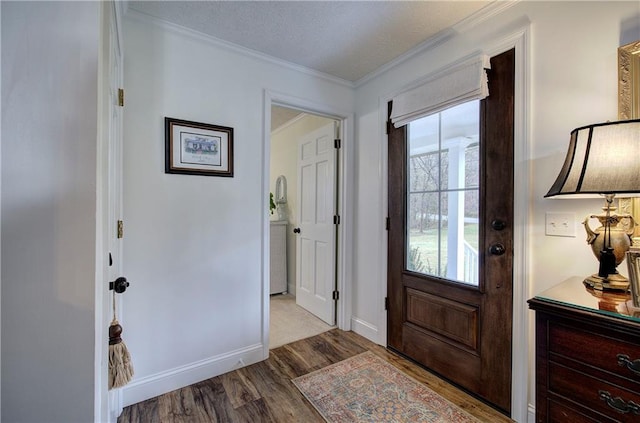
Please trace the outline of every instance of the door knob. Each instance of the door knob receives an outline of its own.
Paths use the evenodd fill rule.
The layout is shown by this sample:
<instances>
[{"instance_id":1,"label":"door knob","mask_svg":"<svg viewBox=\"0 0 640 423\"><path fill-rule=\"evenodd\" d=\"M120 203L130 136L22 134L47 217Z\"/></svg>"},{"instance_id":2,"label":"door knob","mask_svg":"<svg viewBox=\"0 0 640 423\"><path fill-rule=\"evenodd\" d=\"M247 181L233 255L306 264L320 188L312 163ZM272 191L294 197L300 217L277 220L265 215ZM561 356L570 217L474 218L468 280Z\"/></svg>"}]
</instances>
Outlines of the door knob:
<instances>
[{"instance_id":1,"label":"door knob","mask_svg":"<svg viewBox=\"0 0 640 423\"><path fill-rule=\"evenodd\" d=\"M298 234L302 232L301 231L300 228L295 228L294 227L293 232Z\"/></svg>"},{"instance_id":2,"label":"door knob","mask_svg":"<svg viewBox=\"0 0 640 423\"><path fill-rule=\"evenodd\" d=\"M116 293L121 293L125 292L127 288L130 284L125 277L119 277L114 281L109 283L109 289L111 290L115 290Z\"/></svg>"},{"instance_id":3,"label":"door knob","mask_svg":"<svg viewBox=\"0 0 640 423\"><path fill-rule=\"evenodd\" d=\"M503 230L506 226L506 222L502 220L498 219L496 219L491 222L491 226L494 230L499 231Z\"/></svg>"},{"instance_id":4,"label":"door knob","mask_svg":"<svg viewBox=\"0 0 640 423\"><path fill-rule=\"evenodd\" d=\"M505 247L502 244L498 243L490 246L489 250L490 254L498 256L503 255L506 251Z\"/></svg>"}]
</instances>

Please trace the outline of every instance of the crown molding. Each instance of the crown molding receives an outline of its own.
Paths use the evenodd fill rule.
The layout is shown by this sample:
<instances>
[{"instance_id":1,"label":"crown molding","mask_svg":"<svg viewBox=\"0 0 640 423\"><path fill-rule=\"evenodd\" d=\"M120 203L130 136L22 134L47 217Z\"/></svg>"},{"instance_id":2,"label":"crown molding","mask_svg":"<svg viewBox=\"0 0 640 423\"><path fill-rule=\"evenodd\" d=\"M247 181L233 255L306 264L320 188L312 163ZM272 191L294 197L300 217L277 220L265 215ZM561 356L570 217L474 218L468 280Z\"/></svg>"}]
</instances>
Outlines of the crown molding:
<instances>
[{"instance_id":1,"label":"crown molding","mask_svg":"<svg viewBox=\"0 0 640 423\"><path fill-rule=\"evenodd\" d=\"M391 69L421 53L444 43L457 34L452 28L448 28L443 30L401 55L389 62L381 66L374 71L356 81L354 85L357 88L369 81L381 75Z\"/></svg>"},{"instance_id":2,"label":"crown molding","mask_svg":"<svg viewBox=\"0 0 640 423\"><path fill-rule=\"evenodd\" d=\"M383 74L394 67L426 51L434 48L444 43L456 35L467 31L477 26L488 19L501 13L520 2L520 0L496 0L451 27L441 31L400 56L354 82L340 78L280 59L263 53L228 42L207 34L184 27L130 8L128 2L124 0L125 18L141 22L150 23L172 32L195 39L225 50L299 72L350 88L358 88L373 79Z\"/></svg>"},{"instance_id":3,"label":"crown molding","mask_svg":"<svg viewBox=\"0 0 640 423\"><path fill-rule=\"evenodd\" d=\"M458 34L463 33L477 26L488 19L503 12L521 0L496 0L451 27L441 31L395 59L383 65L374 71L358 80L354 83L355 89L388 71L390 69L426 51L434 48L444 43Z\"/></svg>"},{"instance_id":4,"label":"crown molding","mask_svg":"<svg viewBox=\"0 0 640 423\"><path fill-rule=\"evenodd\" d=\"M520 2L520 0L496 0L459 22L452 27L457 33L463 33L477 26L492 17L500 14Z\"/></svg>"},{"instance_id":5,"label":"crown molding","mask_svg":"<svg viewBox=\"0 0 640 423\"><path fill-rule=\"evenodd\" d=\"M130 8L128 8L124 18L134 21L149 23L174 33L197 40L216 47L241 55L279 66L325 80L333 83L351 88L354 88L354 83L350 81L346 80L274 57L263 53L228 42L207 34L181 26Z\"/></svg>"}]
</instances>

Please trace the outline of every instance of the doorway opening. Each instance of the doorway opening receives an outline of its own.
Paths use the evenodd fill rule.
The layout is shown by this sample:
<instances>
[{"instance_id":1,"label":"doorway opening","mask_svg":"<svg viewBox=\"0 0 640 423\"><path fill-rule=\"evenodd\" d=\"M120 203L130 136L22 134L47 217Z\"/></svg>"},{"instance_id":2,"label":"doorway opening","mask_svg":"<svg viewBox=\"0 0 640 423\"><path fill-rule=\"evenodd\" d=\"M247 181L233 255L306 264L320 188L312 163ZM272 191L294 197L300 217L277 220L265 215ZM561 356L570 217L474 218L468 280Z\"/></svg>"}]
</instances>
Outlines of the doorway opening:
<instances>
[{"instance_id":1,"label":"doorway opening","mask_svg":"<svg viewBox=\"0 0 640 423\"><path fill-rule=\"evenodd\" d=\"M270 233L269 254L270 269L269 280L269 306L270 310L269 329L269 349L325 332L335 327L336 323L337 261L338 230L334 217L338 215L338 151L334 143L339 137L340 121L335 119L279 105L271 105L270 157L269 178L270 212L269 229Z\"/></svg>"}]
</instances>

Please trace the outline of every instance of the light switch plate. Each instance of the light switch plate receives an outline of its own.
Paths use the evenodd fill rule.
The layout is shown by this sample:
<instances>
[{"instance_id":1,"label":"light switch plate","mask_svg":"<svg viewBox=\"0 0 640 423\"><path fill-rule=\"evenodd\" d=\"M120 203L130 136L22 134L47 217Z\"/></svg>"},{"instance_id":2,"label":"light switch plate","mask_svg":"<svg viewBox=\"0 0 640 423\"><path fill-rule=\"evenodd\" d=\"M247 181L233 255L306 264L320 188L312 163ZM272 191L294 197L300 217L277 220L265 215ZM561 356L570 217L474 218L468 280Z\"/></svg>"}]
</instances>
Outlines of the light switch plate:
<instances>
[{"instance_id":1,"label":"light switch plate","mask_svg":"<svg viewBox=\"0 0 640 423\"><path fill-rule=\"evenodd\" d=\"M576 235L575 213L557 212L547 212L545 222L545 235L550 236L575 237Z\"/></svg>"}]
</instances>

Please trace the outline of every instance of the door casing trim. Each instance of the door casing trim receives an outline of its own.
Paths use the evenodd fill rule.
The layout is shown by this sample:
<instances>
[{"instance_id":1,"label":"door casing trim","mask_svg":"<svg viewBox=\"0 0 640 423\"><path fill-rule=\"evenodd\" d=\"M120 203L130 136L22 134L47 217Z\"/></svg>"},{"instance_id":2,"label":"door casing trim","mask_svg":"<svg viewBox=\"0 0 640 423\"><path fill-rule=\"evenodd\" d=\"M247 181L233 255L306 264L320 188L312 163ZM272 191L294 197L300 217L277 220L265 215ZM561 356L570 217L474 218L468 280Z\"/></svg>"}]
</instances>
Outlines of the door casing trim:
<instances>
[{"instance_id":1,"label":"door casing trim","mask_svg":"<svg viewBox=\"0 0 640 423\"><path fill-rule=\"evenodd\" d=\"M353 231L354 165L354 126L355 118L353 113L340 110L326 104L317 103L304 99L265 89L263 105L263 121L262 210L268 210L271 139L270 134L271 106L276 105L295 109L340 121L341 149L337 164L340 176L338 183L338 213L340 217L336 247L337 251L337 288L340 294L336 308L337 312L336 322L338 329L351 330L352 298ZM269 233L269 215L265 211L262 222L262 334L263 356L266 360L269 355Z\"/></svg>"}]
</instances>

